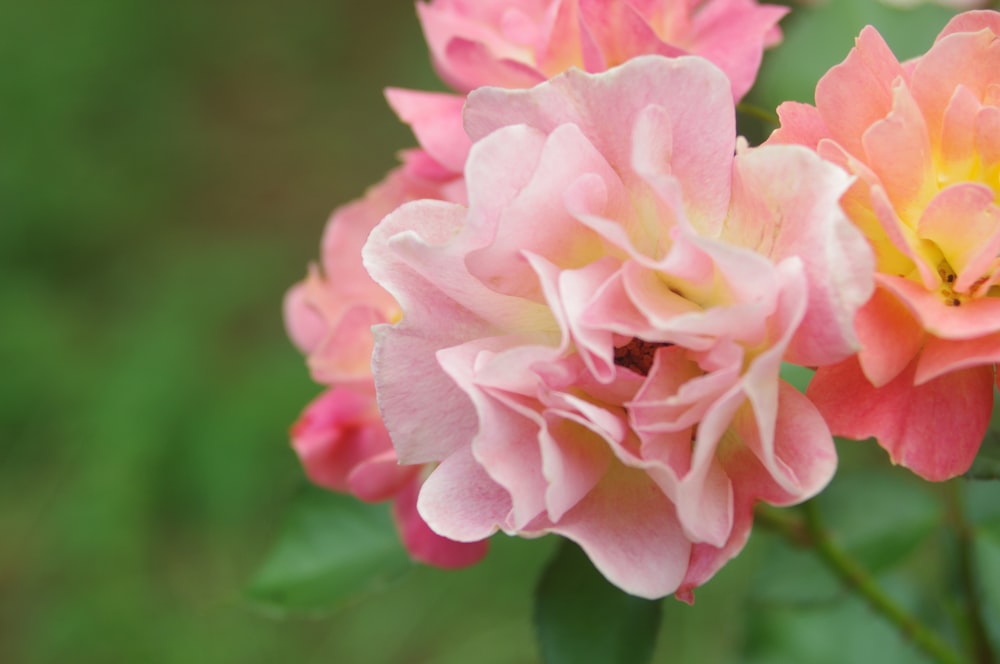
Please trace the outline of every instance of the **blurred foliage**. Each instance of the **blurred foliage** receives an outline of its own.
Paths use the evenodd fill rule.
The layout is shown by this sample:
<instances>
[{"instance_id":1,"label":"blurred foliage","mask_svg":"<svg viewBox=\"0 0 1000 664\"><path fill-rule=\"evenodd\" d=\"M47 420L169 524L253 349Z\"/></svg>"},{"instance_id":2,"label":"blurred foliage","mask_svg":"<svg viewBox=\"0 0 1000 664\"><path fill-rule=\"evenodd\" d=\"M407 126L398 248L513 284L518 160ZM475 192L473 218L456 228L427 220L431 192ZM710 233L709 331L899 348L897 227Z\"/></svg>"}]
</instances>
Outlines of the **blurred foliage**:
<instances>
[{"instance_id":1,"label":"blurred foliage","mask_svg":"<svg viewBox=\"0 0 1000 664\"><path fill-rule=\"evenodd\" d=\"M0 361L7 375L0 387L0 662L344 662L538 662L531 626L531 590L555 542L497 539L485 564L449 573L410 565L367 593L308 617L276 611L243 594L305 482L286 440L287 426L317 390L283 333L279 311L283 290L304 274L329 211L377 180L412 139L381 101L384 85L437 89L410 2L332 2L140 3L123 0L53 1L0 6L0 272ZM699 592L695 608L667 599L654 662L921 662L899 637L784 541L758 527L746 551ZM954 639L954 538L942 524L940 488L918 483L869 443L843 443L844 469L820 501L841 540L877 569L895 597ZM770 110L782 99L809 99L818 74L843 58L864 21L875 19L902 57L924 51L947 13L929 6L904 16L865 0L833 0L788 17L785 46L769 54L753 103ZM993 638L1000 624L1000 514L994 483L963 483Z\"/></svg>"},{"instance_id":2,"label":"blurred foliage","mask_svg":"<svg viewBox=\"0 0 1000 664\"><path fill-rule=\"evenodd\" d=\"M541 655L547 664L575 664L588 661L646 664L652 656L660 624L663 603L629 595L610 583L597 571L581 548L568 540L564 540L542 574L537 588L534 616Z\"/></svg>"}]
</instances>

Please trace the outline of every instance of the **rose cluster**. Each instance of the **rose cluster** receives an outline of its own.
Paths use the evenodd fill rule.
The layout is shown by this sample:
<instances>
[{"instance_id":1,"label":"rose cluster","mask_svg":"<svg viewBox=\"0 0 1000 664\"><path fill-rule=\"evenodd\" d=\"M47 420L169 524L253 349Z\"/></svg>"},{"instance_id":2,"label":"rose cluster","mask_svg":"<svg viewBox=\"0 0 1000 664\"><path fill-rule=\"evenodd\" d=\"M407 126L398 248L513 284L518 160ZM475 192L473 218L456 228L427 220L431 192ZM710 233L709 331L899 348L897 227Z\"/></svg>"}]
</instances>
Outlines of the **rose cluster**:
<instances>
[{"instance_id":1,"label":"rose cluster","mask_svg":"<svg viewBox=\"0 0 1000 664\"><path fill-rule=\"evenodd\" d=\"M693 598L692 591L741 550L749 535L756 502L790 506L821 492L837 468L833 435L877 439L895 461L934 481L963 473L975 455L992 411L995 364L1000 358L1000 139L1000 13L981 11L958 15L922 57L900 64L873 28L863 30L853 51L818 83L815 106L788 102L779 108L781 126L765 144L753 148L736 135L735 105L753 84L764 48L778 44L784 8L740 0L434 0L416 5L434 66L456 94L388 90L388 102L413 129L421 147L403 153L402 164L360 200L335 211L322 242L321 262L286 297L285 320L316 381L328 387L292 428L293 445L314 483L370 501L392 500L403 543L417 561L456 568L479 561L495 531L532 538L551 532L576 541L607 579L634 596ZM781 379L783 362L817 369L805 395Z\"/></svg>"}]
</instances>

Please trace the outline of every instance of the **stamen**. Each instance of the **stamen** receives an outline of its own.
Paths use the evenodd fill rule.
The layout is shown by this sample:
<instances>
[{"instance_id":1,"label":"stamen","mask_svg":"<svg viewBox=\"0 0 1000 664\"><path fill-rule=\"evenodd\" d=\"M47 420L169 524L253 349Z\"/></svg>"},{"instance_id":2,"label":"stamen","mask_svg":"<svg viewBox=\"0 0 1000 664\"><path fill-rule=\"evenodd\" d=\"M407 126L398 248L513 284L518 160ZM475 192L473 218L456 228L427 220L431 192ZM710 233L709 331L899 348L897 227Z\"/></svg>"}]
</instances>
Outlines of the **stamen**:
<instances>
[{"instance_id":1,"label":"stamen","mask_svg":"<svg viewBox=\"0 0 1000 664\"><path fill-rule=\"evenodd\" d=\"M660 342L649 342L638 338L634 338L623 346L615 348L614 359L615 364L629 369L646 377L654 361L655 353L658 348L671 346L673 344Z\"/></svg>"}]
</instances>

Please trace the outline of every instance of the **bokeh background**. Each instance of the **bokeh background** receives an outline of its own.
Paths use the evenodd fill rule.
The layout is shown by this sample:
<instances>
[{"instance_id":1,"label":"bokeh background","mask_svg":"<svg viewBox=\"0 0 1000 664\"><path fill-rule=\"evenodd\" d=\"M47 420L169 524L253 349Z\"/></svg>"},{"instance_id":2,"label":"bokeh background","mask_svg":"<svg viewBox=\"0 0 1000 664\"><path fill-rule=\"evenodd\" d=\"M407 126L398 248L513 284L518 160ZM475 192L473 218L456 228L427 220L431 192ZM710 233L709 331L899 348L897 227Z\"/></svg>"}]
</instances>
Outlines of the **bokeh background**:
<instances>
[{"instance_id":1,"label":"bokeh background","mask_svg":"<svg viewBox=\"0 0 1000 664\"><path fill-rule=\"evenodd\" d=\"M355 1L138 2L131 0L8 2L0 4L0 489L0 662L185 662L538 662L530 623L531 587L553 543L500 540L483 566L453 574L418 568L370 597L323 611L289 614L248 599L244 590L281 530L282 518L305 482L287 442L287 426L319 388L310 383L301 358L285 339L279 311L283 293L315 256L324 221L335 206L356 197L395 163L395 152L414 141L381 100L385 85L439 90L409 0ZM744 554L701 592L694 610L668 599L657 661L853 662L851 653L901 652L904 662L920 660L827 578L804 589L789 570L808 564L761 531ZM768 65L754 101L767 108L784 98L809 100L818 75L845 56L860 26L875 19L902 56L924 51L947 15L938 8L897 16L870 0L831 0L833 5L786 19L788 55ZM845 464L880 464L878 484L918 505L932 493L886 467L879 451L850 449ZM909 573L920 577L948 544L932 537L924 552L907 557ZM849 476L830 491L844 501L872 483ZM853 509L864 519L868 497ZM817 604L834 614L804 610Z\"/></svg>"}]
</instances>

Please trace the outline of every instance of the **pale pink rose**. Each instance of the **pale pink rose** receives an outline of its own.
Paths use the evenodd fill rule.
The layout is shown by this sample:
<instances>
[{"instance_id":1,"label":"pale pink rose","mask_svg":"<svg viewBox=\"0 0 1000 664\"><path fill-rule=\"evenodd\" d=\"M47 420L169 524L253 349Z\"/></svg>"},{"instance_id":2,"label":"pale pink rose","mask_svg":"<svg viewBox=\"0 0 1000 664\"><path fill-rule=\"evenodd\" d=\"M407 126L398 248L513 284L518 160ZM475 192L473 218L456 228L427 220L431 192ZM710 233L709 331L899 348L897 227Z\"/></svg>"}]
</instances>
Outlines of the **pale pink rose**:
<instances>
[{"instance_id":1,"label":"pale pink rose","mask_svg":"<svg viewBox=\"0 0 1000 664\"><path fill-rule=\"evenodd\" d=\"M820 369L808 390L836 434L856 438L876 437L894 460L929 480L943 480L967 471L978 450L992 412L995 364L1000 359L1000 206L1000 13L979 10L954 17L925 55L901 65L874 28L863 29L851 54L822 78L816 89L816 106L788 102L779 108L782 125L768 143L799 143L816 148L819 154L857 175L857 182L842 199L846 211L875 249L877 291L857 316L856 329L863 346L859 355L838 366Z\"/></svg>"},{"instance_id":2,"label":"pale pink rose","mask_svg":"<svg viewBox=\"0 0 1000 664\"><path fill-rule=\"evenodd\" d=\"M850 182L847 174L802 147L737 148L732 95L725 74L705 59L650 56L594 76L575 69L531 90L480 89L470 94L465 119L473 144L465 171L469 202L416 201L402 206L377 225L364 249L365 266L401 305L402 321L377 327L373 364L380 403L398 455L406 463L439 463L421 488L417 507L432 529L450 539L476 542L497 530L531 537L552 531L578 542L607 579L636 596L659 597L673 592L683 599L741 549L749 533L755 500L784 506L811 497L827 483L837 462L830 432L811 402L778 378L782 360L818 365L836 363L856 349L851 324L855 311L871 294L871 257L863 238L836 204Z\"/></svg>"},{"instance_id":3,"label":"pale pink rose","mask_svg":"<svg viewBox=\"0 0 1000 664\"><path fill-rule=\"evenodd\" d=\"M647 54L675 56L691 53L710 59L729 76L734 97L739 100L753 85L765 48L777 44L782 36L777 24L789 9L748 0L434 0L416 5L433 60L442 78L462 94L435 93L391 88L386 91L387 100L400 119L411 126L428 161L454 174L462 173L471 143L462 125L462 109L467 91L483 86L527 88L574 67L593 72L604 71L631 58Z\"/></svg>"},{"instance_id":4,"label":"pale pink rose","mask_svg":"<svg viewBox=\"0 0 1000 664\"><path fill-rule=\"evenodd\" d=\"M485 556L486 542L464 543L450 541L432 532L415 510L415 497L428 469L422 465L400 466L379 415L371 376L372 325L398 319L400 312L395 300L369 277L361 263L361 248L375 223L403 202L427 197L464 201L464 185L418 150L404 153L404 165L389 174L385 180L369 190L363 198L337 210L328 223L322 245L322 267L313 266L305 280L288 291L285 301L285 320L289 335L306 356L315 381L331 387L307 408L292 429L292 443L309 478L318 485L334 491L349 493L369 502L393 500L396 519L404 545L415 560L450 569L471 564Z\"/></svg>"},{"instance_id":5,"label":"pale pink rose","mask_svg":"<svg viewBox=\"0 0 1000 664\"><path fill-rule=\"evenodd\" d=\"M780 41L779 19L788 11L785 7L759 4L754 0L434 0L416 5L436 68L444 80L461 93L486 85L513 88L527 88L575 66L590 72L604 71L639 55L654 54L670 56L697 54L718 65L731 80L734 97L739 99L747 92L755 79L764 49Z\"/></svg>"},{"instance_id":6,"label":"pale pink rose","mask_svg":"<svg viewBox=\"0 0 1000 664\"><path fill-rule=\"evenodd\" d=\"M320 486L334 491L348 493L368 502L394 501L394 515L405 546L413 558L424 563L446 568L462 567L479 561L486 552L487 542L455 542L433 533L415 510L415 499L425 471L422 466L400 466L378 411L373 385L369 382L329 389L308 406L291 430L292 443L311 481Z\"/></svg>"}]
</instances>

